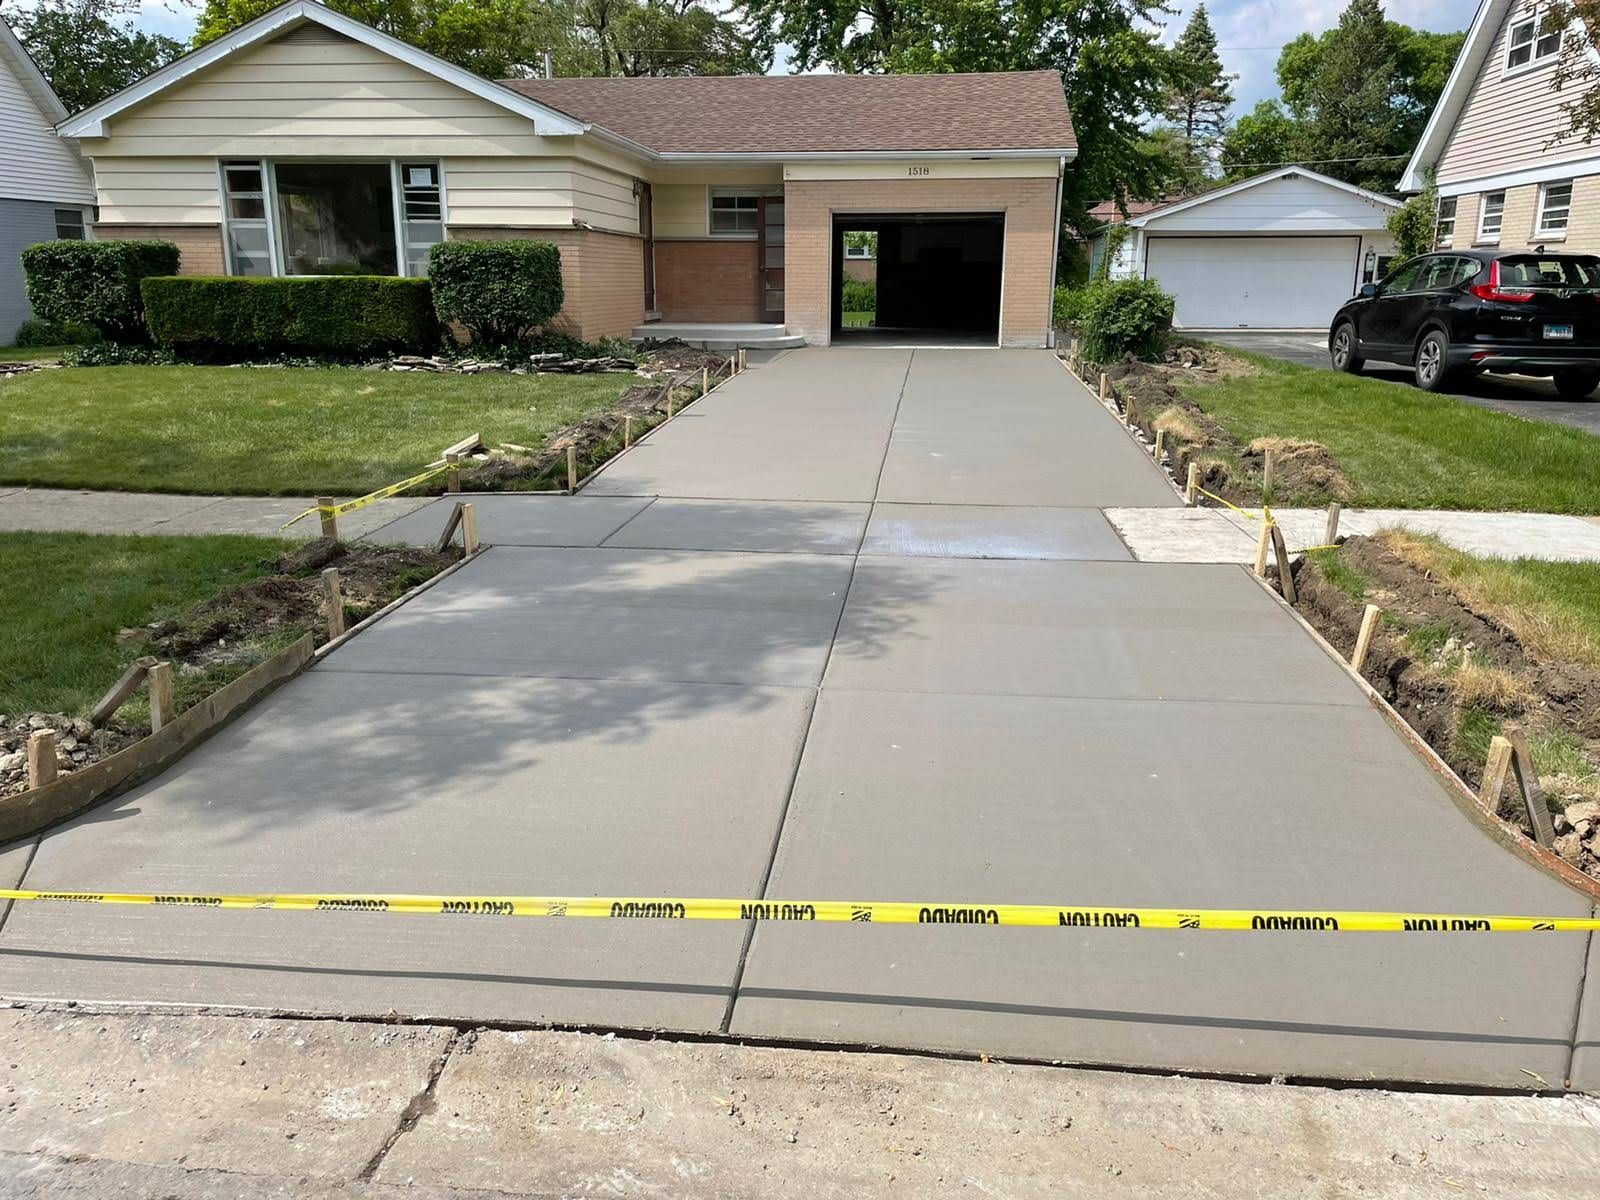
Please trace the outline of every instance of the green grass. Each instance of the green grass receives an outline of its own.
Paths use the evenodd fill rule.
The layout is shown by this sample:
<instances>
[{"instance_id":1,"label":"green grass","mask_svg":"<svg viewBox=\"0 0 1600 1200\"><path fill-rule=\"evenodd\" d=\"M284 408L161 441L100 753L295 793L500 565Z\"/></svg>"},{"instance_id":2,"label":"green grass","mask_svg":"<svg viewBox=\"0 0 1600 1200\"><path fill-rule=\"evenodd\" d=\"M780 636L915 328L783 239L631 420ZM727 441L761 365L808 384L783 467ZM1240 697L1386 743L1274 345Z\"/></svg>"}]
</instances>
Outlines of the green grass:
<instances>
[{"instance_id":1,"label":"green grass","mask_svg":"<svg viewBox=\"0 0 1600 1200\"><path fill-rule=\"evenodd\" d=\"M55 711L83 714L116 679L126 665L144 651L142 642L119 643L117 632L171 616L225 587L271 573L271 561L292 544L272 539L238 536L178 537L16 532L0 534L0 664L0 712Z\"/></svg>"},{"instance_id":2,"label":"green grass","mask_svg":"<svg viewBox=\"0 0 1600 1200\"><path fill-rule=\"evenodd\" d=\"M502 374L463 376L370 371L343 367L270 369L179 366L118 366L37 372L0 383L0 483L116 490L275 495L364 492L413 474L451 443L479 431L490 446L503 441L537 448L551 432L610 404L634 379L631 375L521 376Z\"/></svg>"},{"instance_id":3,"label":"green grass","mask_svg":"<svg viewBox=\"0 0 1600 1200\"><path fill-rule=\"evenodd\" d=\"M1184 392L1242 442L1269 435L1315 441L1327 447L1348 477L1354 490L1349 502L1358 506L1600 513L1600 438L1565 426L1527 420L1382 381L1242 354L1261 369L1253 375L1207 381L1184 380Z\"/></svg>"},{"instance_id":4,"label":"green grass","mask_svg":"<svg viewBox=\"0 0 1600 1200\"><path fill-rule=\"evenodd\" d=\"M873 324L875 317L875 312L843 312L842 317L842 326L847 328L856 327L869 327Z\"/></svg>"},{"instance_id":5,"label":"green grass","mask_svg":"<svg viewBox=\"0 0 1600 1200\"><path fill-rule=\"evenodd\" d=\"M1310 556L1316 564L1327 581L1355 601L1364 602L1371 582L1365 573L1347 563L1337 548L1312 551Z\"/></svg>"},{"instance_id":6,"label":"green grass","mask_svg":"<svg viewBox=\"0 0 1600 1200\"><path fill-rule=\"evenodd\" d=\"M9 362L49 360L59 359L66 350L74 348L69 346L41 347L12 347L0 347L0 361Z\"/></svg>"}]
</instances>

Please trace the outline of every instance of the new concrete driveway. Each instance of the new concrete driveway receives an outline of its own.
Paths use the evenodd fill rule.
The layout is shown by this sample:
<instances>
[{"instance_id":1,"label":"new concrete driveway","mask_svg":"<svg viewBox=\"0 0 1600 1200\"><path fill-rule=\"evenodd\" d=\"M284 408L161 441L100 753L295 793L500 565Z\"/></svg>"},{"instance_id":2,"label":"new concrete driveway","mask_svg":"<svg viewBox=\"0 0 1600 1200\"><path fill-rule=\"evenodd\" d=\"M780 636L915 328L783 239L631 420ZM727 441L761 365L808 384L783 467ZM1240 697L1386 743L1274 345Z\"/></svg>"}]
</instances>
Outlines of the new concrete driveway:
<instances>
[{"instance_id":1,"label":"new concrete driveway","mask_svg":"<svg viewBox=\"0 0 1600 1200\"><path fill-rule=\"evenodd\" d=\"M1448 394L1477 406L1562 424L1600 435L1600 399L1567 400L1558 396L1550 380L1530 377L1485 375L1458 380ZM1278 331L1242 330L1238 331L1199 331L1195 336L1254 353L1324 369L1331 369L1325 331ZM1411 368L1371 360L1363 367L1363 374L1408 387L1415 385Z\"/></svg>"},{"instance_id":2,"label":"new concrete driveway","mask_svg":"<svg viewBox=\"0 0 1600 1200\"><path fill-rule=\"evenodd\" d=\"M1240 567L1134 563L1099 509L1178 503L1164 479L1095 400L1042 351L799 351L748 372L652 435L576 497L481 497L480 525L494 548L294 681L159 779L0 860L11 878L48 889L712 896L1589 914L1588 901L1494 843L1370 706L1359 688ZM1258 934L440 918L19 905L0 932L5 996L624 1027L1241 1073L1557 1086L1571 1071L1586 939L1568 936ZM384 536L429 538L443 518L437 506L406 517Z\"/></svg>"}]
</instances>

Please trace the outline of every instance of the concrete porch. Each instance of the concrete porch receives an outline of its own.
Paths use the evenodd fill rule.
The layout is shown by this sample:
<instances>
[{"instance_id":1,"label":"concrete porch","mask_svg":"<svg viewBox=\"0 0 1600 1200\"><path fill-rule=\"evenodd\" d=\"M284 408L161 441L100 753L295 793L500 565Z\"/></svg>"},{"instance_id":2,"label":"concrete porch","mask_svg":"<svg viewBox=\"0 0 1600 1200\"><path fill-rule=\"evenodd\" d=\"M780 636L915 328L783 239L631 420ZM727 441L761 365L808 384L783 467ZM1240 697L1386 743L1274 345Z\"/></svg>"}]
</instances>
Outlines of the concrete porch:
<instances>
[{"instance_id":1,"label":"concrete porch","mask_svg":"<svg viewBox=\"0 0 1600 1200\"><path fill-rule=\"evenodd\" d=\"M634 327L629 335L632 341L679 339L693 346L714 350L732 350L740 348L773 350L797 348L806 344L801 335L790 334L783 324L745 323L653 322Z\"/></svg>"}]
</instances>

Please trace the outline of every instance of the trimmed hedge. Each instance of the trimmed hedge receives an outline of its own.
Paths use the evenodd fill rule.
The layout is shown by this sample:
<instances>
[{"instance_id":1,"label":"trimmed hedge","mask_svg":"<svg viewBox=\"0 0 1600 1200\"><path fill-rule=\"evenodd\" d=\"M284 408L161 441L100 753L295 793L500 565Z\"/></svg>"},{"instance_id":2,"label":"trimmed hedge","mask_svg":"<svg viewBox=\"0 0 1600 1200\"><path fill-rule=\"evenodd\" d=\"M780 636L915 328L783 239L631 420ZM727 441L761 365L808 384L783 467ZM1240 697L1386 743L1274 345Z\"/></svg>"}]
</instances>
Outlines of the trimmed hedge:
<instances>
[{"instance_id":1,"label":"trimmed hedge","mask_svg":"<svg viewBox=\"0 0 1600 1200\"><path fill-rule=\"evenodd\" d=\"M351 276L288 278L170 276L146 279L143 288L150 333L157 344L187 357L221 359L285 353L362 356L391 352L426 352L437 346L438 334L428 280L379 276Z\"/></svg>"},{"instance_id":2,"label":"trimmed hedge","mask_svg":"<svg viewBox=\"0 0 1600 1200\"><path fill-rule=\"evenodd\" d=\"M108 340L144 341L145 328L141 281L149 276L172 275L179 269L179 248L169 242L151 240L112 240L102 241L60 240L31 245L22 251L29 300L36 316L57 326L90 325Z\"/></svg>"},{"instance_id":3,"label":"trimmed hedge","mask_svg":"<svg viewBox=\"0 0 1600 1200\"><path fill-rule=\"evenodd\" d=\"M463 325L477 342L489 349L506 348L547 326L560 313L565 301L559 249L552 243L526 239L495 241L446 241L431 247L429 269L435 310L440 323Z\"/></svg>"},{"instance_id":4,"label":"trimmed hedge","mask_svg":"<svg viewBox=\"0 0 1600 1200\"><path fill-rule=\"evenodd\" d=\"M94 327L77 323L62 326L36 317L24 322L17 332L14 343L19 348L86 345L100 340L100 333Z\"/></svg>"},{"instance_id":5,"label":"trimmed hedge","mask_svg":"<svg viewBox=\"0 0 1600 1200\"><path fill-rule=\"evenodd\" d=\"M1082 291L1082 304L1079 318L1083 356L1091 362L1110 363L1130 354L1139 359L1154 360L1165 350L1170 335L1175 306L1174 298L1162 290L1154 280L1129 279L1094 282Z\"/></svg>"},{"instance_id":6,"label":"trimmed hedge","mask_svg":"<svg viewBox=\"0 0 1600 1200\"><path fill-rule=\"evenodd\" d=\"M875 282L845 277L842 286L842 312L875 312L877 305Z\"/></svg>"}]
</instances>

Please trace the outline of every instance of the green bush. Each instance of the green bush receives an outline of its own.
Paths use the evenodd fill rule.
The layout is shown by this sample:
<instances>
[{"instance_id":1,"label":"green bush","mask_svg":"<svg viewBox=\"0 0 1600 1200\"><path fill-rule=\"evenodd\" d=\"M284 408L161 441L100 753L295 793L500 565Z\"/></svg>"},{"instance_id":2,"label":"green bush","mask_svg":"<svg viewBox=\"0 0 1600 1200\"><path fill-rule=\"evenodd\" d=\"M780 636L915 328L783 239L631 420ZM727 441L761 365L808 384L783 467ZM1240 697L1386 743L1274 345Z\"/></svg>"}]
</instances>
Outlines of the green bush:
<instances>
[{"instance_id":1,"label":"green bush","mask_svg":"<svg viewBox=\"0 0 1600 1200\"><path fill-rule=\"evenodd\" d=\"M426 352L439 343L428 280L377 276L298 277L285 278L168 276L145 280L144 296L151 335L157 344L190 358L229 359L287 353L358 357L391 352Z\"/></svg>"},{"instance_id":2,"label":"green bush","mask_svg":"<svg viewBox=\"0 0 1600 1200\"><path fill-rule=\"evenodd\" d=\"M179 249L170 242L147 240L111 240L103 241L57 240L26 247L21 256L27 280L27 293L36 316L61 327L78 324L91 326L107 339L122 341L144 341L145 328L141 281L150 276L175 274L179 265Z\"/></svg>"},{"instance_id":3,"label":"green bush","mask_svg":"<svg viewBox=\"0 0 1600 1200\"><path fill-rule=\"evenodd\" d=\"M1067 287L1059 286L1055 289L1053 307L1053 320L1056 327L1065 327L1082 319L1089 292L1089 286Z\"/></svg>"},{"instance_id":4,"label":"green bush","mask_svg":"<svg viewBox=\"0 0 1600 1200\"><path fill-rule=\"evenodd\" d=\"M842 301L842 312L875 312L877 307L875 282L855 279L846 277L843 282Z\"/></svg>"},{"instance_id":5,"label":"green bush","mask_svg":"<svg viewBox=\"0 0 1600 1200\"><path fill-rule=\"evenodd\" d=\"M24 322L17 332L14 344L18 347L48 347L89 344L100 340L99 332L93 327L79 322L62 325L36 318Z\"/></svg>"},{"instance_id":6,"label":"green bush","mask_svg":"<svg viewBox=\"0 0 1600 1200\"><path fill-rule=\"evenodd\" d=\"M464 325L476 342L491 350L510 347L547 325L559 314L565 301L559 249L552 243L523 239L500 241L446 241L431 248L429 269L435 308L440 323Z\"/></svg>"},{"instance_id":7,"label":"green bush","mask_svg":"<svg viewBox=\"0 0 1600 1200\"><path fill-rule=\"evenodd\" d=\"M1174 298L1161 290L1156 281L1128 279L1093 283L1086 289L1079 323L1083 340L1082 351L1087 360L1102 363L1117 361L1129 353L1140 360L1160 357L1168 342L1174 310Z\"/></svg>"}]
</instances>

